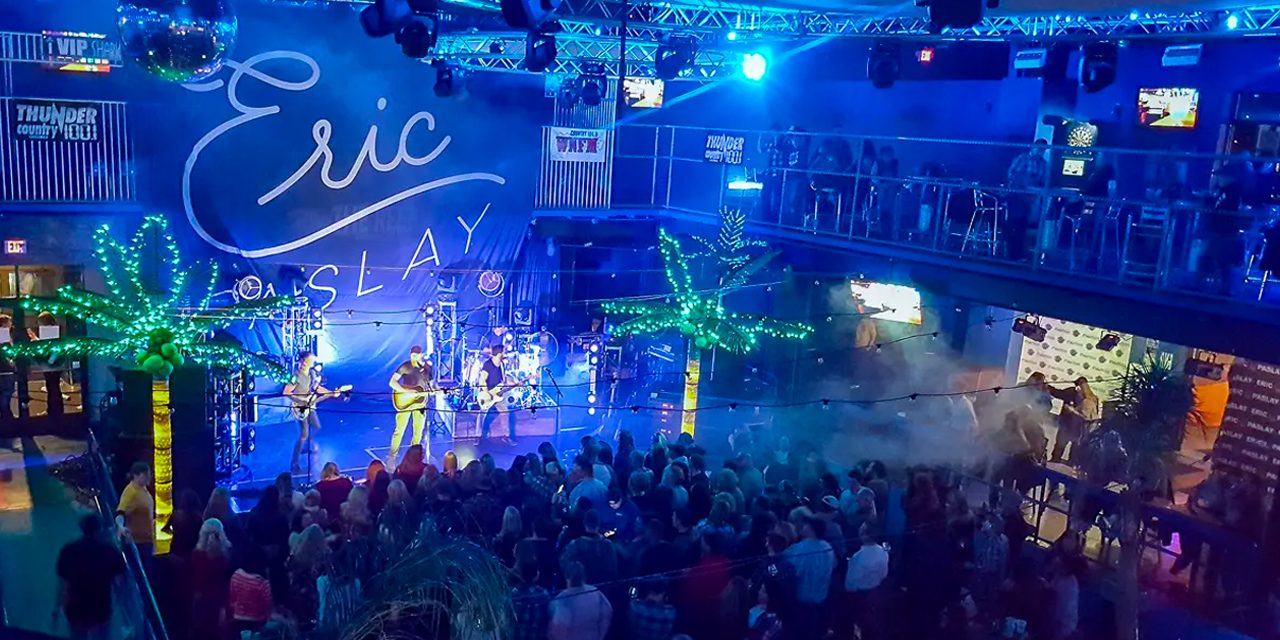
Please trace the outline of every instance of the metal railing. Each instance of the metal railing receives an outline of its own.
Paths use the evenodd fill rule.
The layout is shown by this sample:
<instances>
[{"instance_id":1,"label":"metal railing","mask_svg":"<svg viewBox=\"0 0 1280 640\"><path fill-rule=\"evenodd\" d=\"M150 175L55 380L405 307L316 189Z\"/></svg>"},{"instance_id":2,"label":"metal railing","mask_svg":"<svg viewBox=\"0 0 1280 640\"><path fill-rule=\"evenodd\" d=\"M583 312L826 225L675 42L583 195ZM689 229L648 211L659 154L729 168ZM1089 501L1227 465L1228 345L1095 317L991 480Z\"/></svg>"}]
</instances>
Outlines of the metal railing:
<instances>
[{"instance_id":1,"label":"metal railing","mask_svg":"<svg viewBox=\"0 0 1280 640\"><path fill-rule=\"evenodd\" d=\"M900 246L991 263L1003 263L1148 289L1262 301L1270 275L1263 267L1271 222L1280 214L1280 166L1235 156L903 138L886 138L628 125L616 129L612 207L658 208L714 216L727 209L742 211L756 224L821 236ZM1037 165L1040 170L1010 171L1014 164ZM777 144L778 136L791 136L786 144ZM720 148L738 149L737 158Z\"/></svg>"},{"instance_id":2,"label":"metal railing","mask_svg":"<svg viewBox=\"0 0 1280 640\"><path fill-rule=\"evenodd\" d=\"M131 633L119 637L137 640L170 640L146 572L146 566L137 548L131 541L120 540L118 536L113 536L118 542L128 568L128 581L118 585L115 601L121 605L126 619L132 626ZM115 494L115 485L111 482L109 465L93 432L88 430L88 449L86 453L96 471L94 479L97 486L96 498L98 511L104 519L106 530L114 532L116 527L112 500Z\"/></svg>"},{"instance_id":3,"label":"metal railing","mask_svg":"<svg viewBox=\"0 0 1280 640\"><path fill-rule=\"evenodd\" d=\"M126 103L115 102L6 97L0 100L0 201L52 203L108 203L131 202L136 199L134 164Z\"/></svg>"}]
</instances>

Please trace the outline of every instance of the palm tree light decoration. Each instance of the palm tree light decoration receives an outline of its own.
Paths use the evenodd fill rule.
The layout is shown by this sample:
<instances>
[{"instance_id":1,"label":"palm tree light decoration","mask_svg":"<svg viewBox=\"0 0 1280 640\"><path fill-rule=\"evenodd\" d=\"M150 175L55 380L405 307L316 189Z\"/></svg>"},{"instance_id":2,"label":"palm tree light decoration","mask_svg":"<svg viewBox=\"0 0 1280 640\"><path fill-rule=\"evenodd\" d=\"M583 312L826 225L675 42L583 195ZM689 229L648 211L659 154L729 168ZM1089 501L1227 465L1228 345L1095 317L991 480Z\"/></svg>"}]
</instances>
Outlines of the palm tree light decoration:
<instances>
[{"instance_id":1,"label":"palm tree light decoration","mask_svg":"<svg viewBox=\"0 0 1280 640\"><path fill-rule=\"evenodd\" d=\"M734 353L747 353L757 349L760 334L785 339L805 339L813 330L805 324L788 322L762 316L727 312L721 302L725 291L741 287L750 275L761 269L775 254L760 256L743 264L721 279L721 288L709 291L694 290L686 258L678 241L664 230L659 230L659 248L663 259L666 276L672 290L671 296L659 301L617 300L602 303L605 313L635 316L614 329L616 335L655 334L674 329L680 331L687 339L687 360L683 401L682 432L694 434L702 350L719 347Z\"/></svg>"},{"instance_id":2,"label":"palm tree light decoration","mask_svg":"<svg viewBox=\"0 0 1280 640\"><path fill-rule=\"evenodd\" d=\"M691 236L692 240L699 245L699 250L688 257L695 258L713 258L721 271L727 273L742 267L759 255L759 250L769 246L765 242L745 237L744 233L747 219L746 214L739 210L725 208L720 214L720 222L717 235L713 238L706 238L699 236Z\"/></svg>"},{"instance_id":3,"label":"palm tree light decoration","mask_svg":"<svg viewBox=\"0 0 1280 640\"><path fill-rule=\"evenodd\" d=\"M204 337L238 319L255 316L265 311L290 306L289 297L266 298L209 310L218 277L217 263L195 264L184 268L175 242L163 217L150 216L138 227L127 248L114 240L106 224L94 232L95 253L110 293L100 294L69 286L60 287L53 298L24 298L21 305L27 310L72 316L117 335L113 338L72 337L26 342L3 347L6 357L42 359L95 357L133 358L138 367L152 376L152 421L157 533L166 524L173 509L169 375L188 360L207 366L244 370L284 382L288 374L281 365L232 345L206 342ZM208 271L208 283L202 290L192 290L192 273Z\"/></svg>"}]
</instances>

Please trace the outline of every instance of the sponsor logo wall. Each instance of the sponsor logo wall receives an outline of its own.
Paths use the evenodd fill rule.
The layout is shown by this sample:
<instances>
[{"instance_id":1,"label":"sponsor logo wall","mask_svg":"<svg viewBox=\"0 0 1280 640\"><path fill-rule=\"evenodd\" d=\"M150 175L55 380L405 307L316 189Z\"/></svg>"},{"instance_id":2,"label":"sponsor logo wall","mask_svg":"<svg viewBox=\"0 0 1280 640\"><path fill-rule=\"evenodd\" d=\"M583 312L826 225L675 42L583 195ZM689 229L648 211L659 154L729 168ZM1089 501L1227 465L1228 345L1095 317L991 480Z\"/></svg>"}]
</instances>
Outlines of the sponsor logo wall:
<instances>
[{"instance_id":1,"label":"sponsor logo wall","mask_svg":"<svg viewBox=\"0 0 1280 640\"><path fill-rule=\"evenodd\" d=\"M1093 390L1103 402L1127 371L1130 364L1133 336L1122 334L1118 345L1110 351L1102 351L1096 348L1099 340L1105 333L1114 333L1107 330L1073 322L1043 317L1039 321L1048 330L1043 343L1023 339L1017 374L1017 383L1023 382L1034 372L1042 372L1051 383L1068 384L1080 377L1087 377Z\"/></svg>"}]
</instances>

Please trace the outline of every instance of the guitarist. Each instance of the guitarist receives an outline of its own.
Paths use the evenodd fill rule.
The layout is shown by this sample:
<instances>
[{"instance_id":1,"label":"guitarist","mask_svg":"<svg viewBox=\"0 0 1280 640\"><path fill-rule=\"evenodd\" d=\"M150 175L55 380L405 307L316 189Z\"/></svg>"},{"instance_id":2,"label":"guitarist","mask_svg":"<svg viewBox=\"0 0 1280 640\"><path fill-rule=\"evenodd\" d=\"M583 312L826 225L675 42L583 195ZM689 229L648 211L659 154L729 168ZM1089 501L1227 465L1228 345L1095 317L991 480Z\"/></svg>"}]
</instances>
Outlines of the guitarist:
<instances>
[{"instance_id":1,"label":"guitarist","mask_svg":"<svg viewBox=\"0 0 1280 640\"><path fill-rule=\"evenodd\" d=\"M322 387L315 355L304 351L299 354L298 367L291 382L285 386L283 393L292 399L294 417L299 422L299 436L294 446L291 464L291 472L298 475L301 471L299 458L303 445L314 447L314 435L320 428L320 423L314 407L318 399L335 393Z\"/></svg>"},{"instance_id":2,"label":"guitarist","mask_svg":"<svg viewBox=\"0 0 1280 640\"><path fill-rule=\"evenodd\" d=\"M481 409L478 417L481 443L486 442L489 436L490 427L494 419L502 415L507 422L509 435L508 444L516 445L515 417L508 405L504 394L506 383L503 367L504 348L500 343L490 346L491 356L482 366L475 383L482 392L491 396L496 396L496 400L490 407Z\"/></svg>"},{"instance_id":3,"label":"guitarist","mask_svg":"<svg viewBox=\"0 0 1280 640\"><path fill-rule=\"evenodd\" d=\"M430 460L429 438L424 438L428 405L432 395L430 388L434 379L432 367L424 356L422 347L416 345L411 348L408 360L400 364L390 377L389 386L402 397L421 396L421 402L413 402L409 407L395 412L395 427L391 442L388 464L388 469L394 469L405 430L409 423L413 422L412 444L420 444L424 447L425 459Z\"/></svg>"}]
</instances>

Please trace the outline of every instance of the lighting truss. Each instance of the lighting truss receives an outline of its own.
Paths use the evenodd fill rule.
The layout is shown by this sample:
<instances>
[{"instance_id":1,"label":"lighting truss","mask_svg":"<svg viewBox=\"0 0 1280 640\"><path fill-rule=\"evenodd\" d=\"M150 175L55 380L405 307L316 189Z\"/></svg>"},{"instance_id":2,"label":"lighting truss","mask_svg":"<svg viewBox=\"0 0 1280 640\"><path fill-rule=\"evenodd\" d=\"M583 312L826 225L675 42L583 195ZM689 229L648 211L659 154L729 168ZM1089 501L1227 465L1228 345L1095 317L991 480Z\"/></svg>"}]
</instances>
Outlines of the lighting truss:
<instances>
[{"instance_id":1,"label":"lighting truss","mask_svg":"<svg viewBox=\"0 0 1280 640\"><path fill-rule=\"evenodd\" d=\"M1143 12L1109 15L1049 14L1025 15L990 15L972 29L949 29L940 34L931 32L923 9L908 16L891 16L875 13L847 13L775 8L697 0L677 2L625 3L608 0L566 0L560 10L561 21L567 28L578 22L583 30L601 29L616 37L616 26L626 20L629 36L643 37L646 32L674 32L698 38L720 37L732 30L741 38L763 37L864 36L971 38L1049 38L1078 39L1145 36L1280 35L1280 5L1179 13ZM496 0L444 0L458 8L495 9ZM1237 28L1228 30L1224 23L1229 15L1237 16ZM326 0L330 2L367 4L370 0Z\"/></svg>"},{"instance_id":2,"label":"lighting truss","mask_svg":"<svg viewBox=\"0 0 1280 640\"><path fill-rule=\"evenodd\" d=\"M438 57L452 60L466 67L515 71L520 70L525 54L525 35L520 33L492 32L440 36L434 54ZM556 35L558 52L555 62L548 73L581 74L585 63L602 63L610 66L610 75L616 74L616 66L620 59L621 44L616 37L597 36L593 34L574 33L572 28ZM740 70L740 60L736 61L730 53L717 50L699 50L688 78L707 79L724 78ZM641 40L629 38L626 45L627 76L649 77L654 75L653 64L658 43L653 40Z\"/></svg>"}]
</instances>

